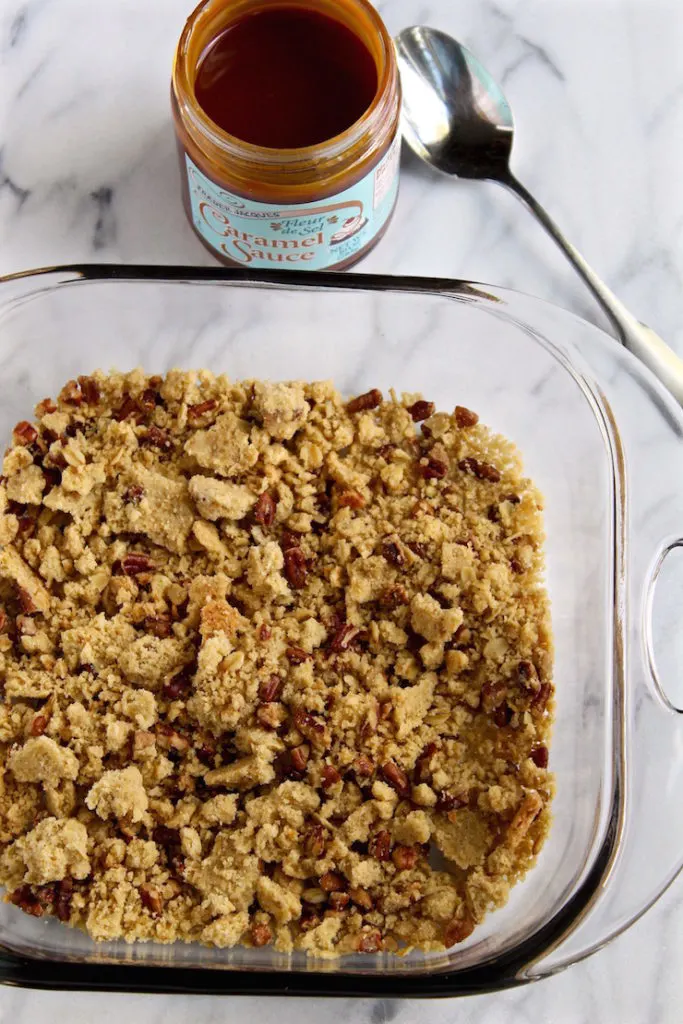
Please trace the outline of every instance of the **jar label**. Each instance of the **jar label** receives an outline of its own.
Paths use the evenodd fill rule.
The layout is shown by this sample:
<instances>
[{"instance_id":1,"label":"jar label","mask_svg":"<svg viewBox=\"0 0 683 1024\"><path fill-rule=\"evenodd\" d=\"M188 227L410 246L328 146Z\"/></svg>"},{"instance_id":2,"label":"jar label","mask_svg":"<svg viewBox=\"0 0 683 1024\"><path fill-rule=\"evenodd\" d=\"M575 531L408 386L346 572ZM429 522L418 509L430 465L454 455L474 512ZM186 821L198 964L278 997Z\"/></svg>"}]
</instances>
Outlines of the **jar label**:
<instances>
[{"instance_id":1,"label":"jar label","mask_svg":"<svg viewBox=\"0 0 683 1024\"><path fill-rule=\"evenodd\" d=\"M385 224L393 208L397 193L401 136L397 136L385 155L367 176L345 191L317 202L278 206L249 200L221 188L205 175L186 153L186 164L193 222L196 229L214 250L234 261L255 268L273 267L317 270L329 268L353 258L375 237Z\"/></svg>"}]
</instances>

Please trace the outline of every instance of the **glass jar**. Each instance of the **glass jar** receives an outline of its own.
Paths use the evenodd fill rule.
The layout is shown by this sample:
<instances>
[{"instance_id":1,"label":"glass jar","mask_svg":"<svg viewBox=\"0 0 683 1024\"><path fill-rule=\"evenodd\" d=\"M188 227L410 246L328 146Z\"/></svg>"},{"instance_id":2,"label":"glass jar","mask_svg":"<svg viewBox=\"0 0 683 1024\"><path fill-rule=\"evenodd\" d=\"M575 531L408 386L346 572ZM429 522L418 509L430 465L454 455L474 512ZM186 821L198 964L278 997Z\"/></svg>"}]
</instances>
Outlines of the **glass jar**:
<instances>
[{"instance_id":1,"label":"glass jar","mask_svg":"<svg viewBox=\"0 0 683 1024\"><path fill-rule=\"evenodd\" d=\"M367 0L310 0L304 5L288 0L204 0L188 19L177 47L172 78L172 105L181 164L183 199L188 219L204 245L225 264L298 269L345 269L366 254L384 233L394 209L398 188L400 144L400 85L392 39L378 14ZM228 26L253 13L305 6L342 23L364 44L375 62L378 83L371 105L356 122L332 139L301 148L271 148L247 143L221 129L205 112L195 98L196 73L207 49Z\"/></svg>"}]
</instances>

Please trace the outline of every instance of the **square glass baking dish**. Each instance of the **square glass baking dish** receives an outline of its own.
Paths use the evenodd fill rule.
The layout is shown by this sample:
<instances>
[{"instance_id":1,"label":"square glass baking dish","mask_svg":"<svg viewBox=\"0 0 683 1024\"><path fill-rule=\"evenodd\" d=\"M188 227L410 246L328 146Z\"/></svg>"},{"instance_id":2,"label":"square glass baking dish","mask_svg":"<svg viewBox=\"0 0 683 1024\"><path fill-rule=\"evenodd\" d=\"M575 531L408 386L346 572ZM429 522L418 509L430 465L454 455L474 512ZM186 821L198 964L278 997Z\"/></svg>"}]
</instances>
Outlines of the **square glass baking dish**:
<instances>
[{"instance_id":1,"label":"square glass baking dish","mask_svg":"<svg viewBox=\"0 0 683 1024\"><path fill-rule=\"evenodd\" d=\"M143 367L155 374L176 366L226 372L233 377L332 379L347 394L374 388L419 391L443 409L459 403L477 410L484 422L516 442L546 499L547 569L556 646L556 723L550 763L558 778L553 830L536 867L514 891L506 908L491 915L469 940L446 953L349 957L333 961L284 955L265 949L212 950L197 946L99 944L53 920L38 920L0 904L0 981L46 987L244 993L443 996L493 990L540 978L586 956L637 918L672 880L683 862L683 721L660 687L654 661L651 620L654 587L660 567L683 533L683 415L646 369L602 332L564 311L523 295L485 285L426 279L163 267L75 266L41 270L0 279L0 434L9 438L13 425L71 377L100 369Z\"/></svg>"}]
</instances>

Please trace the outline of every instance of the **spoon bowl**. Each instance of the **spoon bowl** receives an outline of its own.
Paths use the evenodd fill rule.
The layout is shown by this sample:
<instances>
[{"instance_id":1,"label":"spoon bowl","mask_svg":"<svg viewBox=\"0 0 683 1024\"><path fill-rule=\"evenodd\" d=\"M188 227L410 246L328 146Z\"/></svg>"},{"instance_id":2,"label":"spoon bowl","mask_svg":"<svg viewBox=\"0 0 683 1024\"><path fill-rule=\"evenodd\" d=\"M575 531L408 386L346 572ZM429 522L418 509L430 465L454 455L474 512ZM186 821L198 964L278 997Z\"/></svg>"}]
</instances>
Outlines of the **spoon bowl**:
<instances>
[{"instance_id":1,"label":"spoon bowl","mask_svg":"<svg viewBox=\"0 0 683 1024\"><path fill-rule=\"evenodd\" d=\"M565 237L545 210L511 172L509 164L514 134L512 111L501 88L472 53L446 33L422 25L404 29L396 38L395 45L403 92L402 129L405 140L416 155L436 170L452 177L495 181L506 186L520 198L560 248L590 289L610 320L620 341L648 366L683 406L683 362L653 330L642 324L630 313Z\"/></svg>"},{"instance_id":2,"label":"spoon bowl","mask_svg":"<svg viewBox=\"0 0 683 1024\"><path fill-rule=\"evenodd\" d=\"M472 53L443 32L418 26L404 30L395 40L403 91L402 128L404 137L415 153L442 173L463 178L495 178L506 170L512 147L514 127L511 109L502 91Z\"/></svg>"}]
</instances>

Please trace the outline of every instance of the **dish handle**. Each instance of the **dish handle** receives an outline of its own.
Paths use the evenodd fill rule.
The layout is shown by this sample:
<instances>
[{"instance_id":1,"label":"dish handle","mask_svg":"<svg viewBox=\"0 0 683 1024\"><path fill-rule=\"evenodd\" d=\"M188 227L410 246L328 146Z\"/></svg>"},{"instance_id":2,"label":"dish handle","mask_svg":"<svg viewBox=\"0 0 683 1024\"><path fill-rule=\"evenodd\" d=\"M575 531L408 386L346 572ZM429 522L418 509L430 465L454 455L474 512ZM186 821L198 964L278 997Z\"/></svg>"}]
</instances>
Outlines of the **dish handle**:
<instances>
[{"instance_id":1,"label":"dish handle","mask_svg":"<svg viewBox=\"0 0 683 1024\"><path fill-rule=\"evenodd\" d=\"M654 623L655 591L663 566L670 555L683 549L683 539L676 537L663 543L641 576L646 585L630 595L628 659L625 664L622 720L624 757L616 776L621 813L611 825L617 832L614 857L594 896L580 915L577 927L524 973L529 978L548 976L591 954L639 919L669 887L683 867L683 711L668 694L657 670L653 637L659 625L659 650L674 642L674 630L662 630L663 623ZM676 560L678 593L683 593L683 557Z\"/></svg>"}]
</instances>

